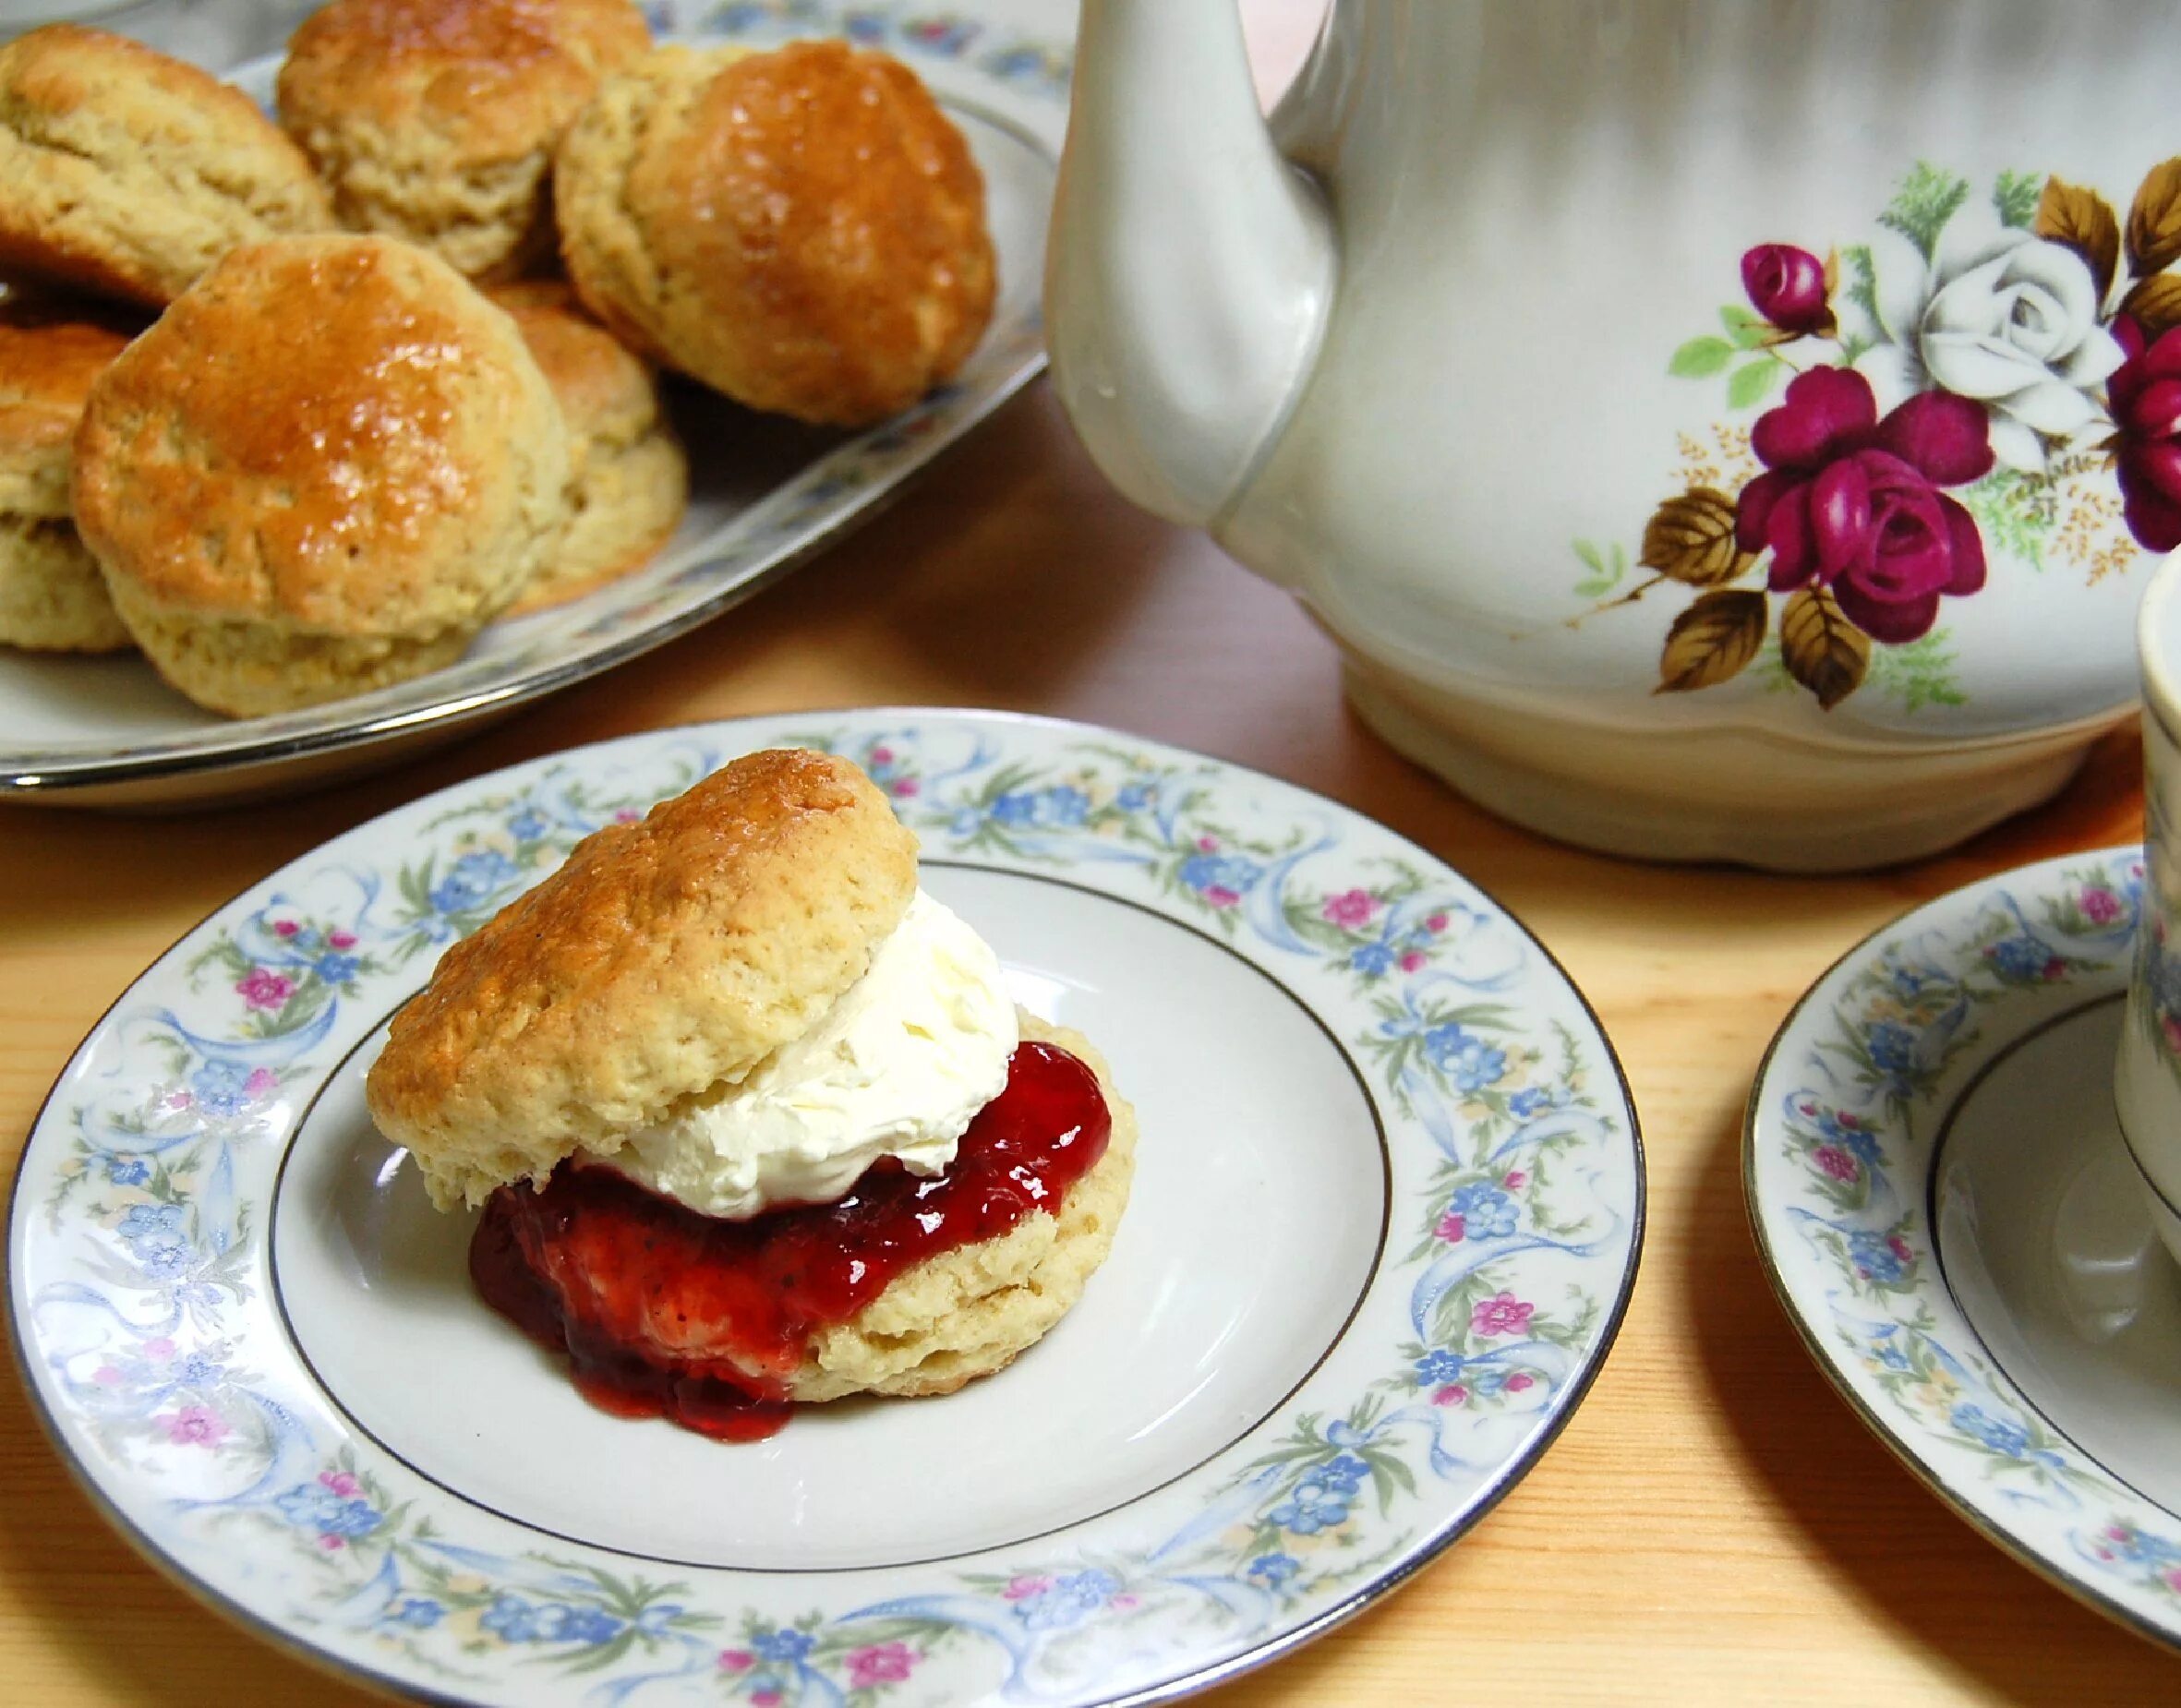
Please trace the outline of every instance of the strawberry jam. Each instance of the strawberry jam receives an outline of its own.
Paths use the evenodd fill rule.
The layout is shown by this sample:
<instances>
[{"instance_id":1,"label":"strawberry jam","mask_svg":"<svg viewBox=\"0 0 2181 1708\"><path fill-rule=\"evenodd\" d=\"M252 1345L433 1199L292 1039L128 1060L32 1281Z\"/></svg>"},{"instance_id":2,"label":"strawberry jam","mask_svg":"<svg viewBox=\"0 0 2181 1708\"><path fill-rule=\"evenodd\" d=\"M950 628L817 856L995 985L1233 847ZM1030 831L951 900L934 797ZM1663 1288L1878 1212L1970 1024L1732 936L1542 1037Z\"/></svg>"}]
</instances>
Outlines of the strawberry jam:
<instances>
[{"instance_id":1,"label":"strawberry jam","mask_svg":"<svg viewBox=\"0 0 2181 1708\"><path fill-rule=\"evenodd\" d=\"M629 1416L660 1415L722 1440L756 1440L777 1431L790 1413L785 1381L802 1363L813 1333L857 1316L905 1269L942 1252L1002 1234L1036 1209L1051 1209L1105 1153L1112 1122L1094 1074L1076 1056L1045 1043L1024 1041L1012 1056L1006 1088L974 1117L944 1176L922 1180L883 1158L838 1202L786 1208L739 1221L701 1215L604 1167L561 1165L540 1190L503 1186L490 1197L470 1248L470 1273L483 1298L550 1351L567 1351L577 1387L601 1409Z\"/></svg>"}]
</instances>

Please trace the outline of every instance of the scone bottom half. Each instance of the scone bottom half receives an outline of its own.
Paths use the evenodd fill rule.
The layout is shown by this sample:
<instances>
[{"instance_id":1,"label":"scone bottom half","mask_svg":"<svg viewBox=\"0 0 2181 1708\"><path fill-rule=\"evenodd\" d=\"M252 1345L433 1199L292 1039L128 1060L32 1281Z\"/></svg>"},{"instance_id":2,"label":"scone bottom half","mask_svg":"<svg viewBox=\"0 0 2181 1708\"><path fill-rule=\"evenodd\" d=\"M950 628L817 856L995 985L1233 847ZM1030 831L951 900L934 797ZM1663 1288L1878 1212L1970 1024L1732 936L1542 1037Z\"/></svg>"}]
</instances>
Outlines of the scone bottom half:
<instances>
[{"instance_id":1,"label":"scone bottom half","mask_svg":"<svg viewBox=\"0 0 2181 1708\"><path fill-rule=\"evenodd\" d=\"M795 1406L854 1395L942 1395L1005 1366L1065 1316L1108 1250L1133 1178L1136 1119L1089 1040L1023 1013L1003 1089L973 1115L945 1173L924 1180L883 1156L834 1202L779 1205L740 1220L702 1213L605 1165L628 1129L589 1118L541 1136L559 1099L650 1090L642 1121L719 1080L739 1081L825 1015L862 977L915 896L914 841L869 779L849 762L801 750L750 754L630 825L611 826L577 846L566 864L448 952L428 988L397 1016L367 1091L381 1131L410 1149L440 1208L483 1204L469 1260L482 1299L549 1350L567 1353L574 1383L596 1405L622 1416L662 1417L718 1439L754 1440L779 1429ZM707 1011L706 1052L688 1050L693 986L733 994ZM728 1071L675 1081L657 1046L669 1035L684 1047L673 1067L730 1061Z\"/></svg>"}]
</instances>

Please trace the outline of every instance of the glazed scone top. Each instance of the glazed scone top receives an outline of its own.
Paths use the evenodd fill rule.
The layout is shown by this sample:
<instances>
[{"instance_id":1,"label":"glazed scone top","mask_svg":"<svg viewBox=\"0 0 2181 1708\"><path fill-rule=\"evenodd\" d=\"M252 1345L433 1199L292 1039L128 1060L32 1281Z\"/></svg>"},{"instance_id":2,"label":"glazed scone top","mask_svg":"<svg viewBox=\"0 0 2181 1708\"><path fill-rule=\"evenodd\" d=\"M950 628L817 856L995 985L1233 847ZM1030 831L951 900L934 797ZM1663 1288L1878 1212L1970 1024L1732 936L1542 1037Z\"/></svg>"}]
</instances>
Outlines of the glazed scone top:
<instances>
[{"instance_id":1,"label":"glazed scone top","mask_svg":"<svg viewBox=\"0 0 2181 1708\"><path fill-rule=\"evenodd\" d=\"M382 237L331 235L279 239L232 251L99 379L76 439L75 499L79 528L105 564L159 604L214 617L259 618L326 632L435 633L475 619L479 601L503 605L515 588L492 586L536 513L559 523L569 453L557 403L512 321L440 259Z\"/></svg>"},{"instance_id":2,"label":"glazed scone top","mask_svg":"<svg viewBox=\"0 0 2181 1708\"><path fill-rule=\"evenodd\" d=\"M118 324L75 305L11 296L0 302L0 511L33 510L38 514L66 514L68 446L94 382L127 344L130 335ZM58 480L52 504L33 507L10 501L8 490L16 477L49 474Z\"/></svg>"},{"instance_id":3,"label":"glazed scone top","mask_svg":"<svg viewBox=\"0 0 2181 1708\"><path fill-rule=\"evenodd\" d=\"M563 142L556 185L569 268L586 301L636 332L657 353L746 404L818 422L861 425L898 410L961 365L987 325L997 284L981 174L964 138L911 70L891 56L831 42L794 42L771 52L663 50L606 82Z\"/></svg>"},{"instance_id":4,"label":"glazed scone top","mask_svg":"<svg viewBox=\"0 0 2181 1708\"><path fill-rule=\"evenodd\" d=\"M526 1178L540 1181L577 1149L610 1155L631 1131L659 1120L679 1101L741 1077L813 1023L868 967L874 949L900 921L916 892L916 843L878 790L852 764L814 752L789 749L748 755L656 808L640 824L609 825L580 842L564 865L444 954L427 989L398 1012L367 1084L369 1109L383 1133L413 1152L436 1203L482 1202L495 1187Z\"/></svg>"},{"instance_id":5,"label":"glazed scone top","mask_svg":"<svg viewBox=\"0 0 2181 1708\"><path fill-rule=\"evenodd\" d=\"M246 93L198 68L121 35L69 24L53 24L0 45L0 135L8 183L0 196L0 245L9 270L78 283L152 307L163 306L218 256L217 243L331 227L331 203L306 157Z\"/></svg>"},{"instance_id":6,"label":"glazed scone top","mask_svg":"<svg viewBox=\"0 0 2181 1708\"><path fill-rule=\"evenodd\" d=\"M277 80L277 103L284 125L304 136L319 128L369 127L391 160L433 164L441 157L459 169L516 161L553 142L604 74L650 49L649 27L631 0L335 0L311 15L295 32Z\"/></svg>"}]
</instances>

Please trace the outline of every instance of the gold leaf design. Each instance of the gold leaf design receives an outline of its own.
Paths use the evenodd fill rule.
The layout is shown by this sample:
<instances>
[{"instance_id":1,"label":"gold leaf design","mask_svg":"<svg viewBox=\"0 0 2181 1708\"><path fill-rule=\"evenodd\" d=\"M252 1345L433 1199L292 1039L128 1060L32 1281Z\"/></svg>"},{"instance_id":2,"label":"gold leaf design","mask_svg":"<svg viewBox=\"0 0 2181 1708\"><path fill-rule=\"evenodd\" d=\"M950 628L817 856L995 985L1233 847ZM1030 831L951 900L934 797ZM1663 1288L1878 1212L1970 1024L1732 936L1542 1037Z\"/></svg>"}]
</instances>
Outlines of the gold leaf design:
<instances>
[{"instance_id":1,"label":"gold leaf design","mask_svg":"<svg viewBox=\"0 0 2181 1708\"><path fill-rule=\"evenodd\" d=\"M2034 223L2035 235L2075 249L2091 268L2102 303L2111 287L2118 258L2120 239L2118 222L2110 205L2095 190L2068 184L2055 176L2046 179Z\"/></svg>"},{"instance_id":2,"label":"gold leaf design","mask_svg":"<svg viewBox=\"0 0 2181 1708\"><path fill-rule=\"evenodd\" d=\"M1781 660L1789 674L1815 696L1822 709L1828 711L1862 685L1869 665L1871 639L1849 620L1830 593L1821 588L1805 588L1789 598L1780 615Z\"/></svg>"},{"instance_id":3,"label":"gold leaf design","mask_svg":"<svg viewBox=\"0 0 2181 1708\"><path fill-rule=\"evenodd\" d=\"M1684 692L1718 685L1739 674L1756 656L1769 623L1769 600L1762 591L1728 589L1704 593L1673 621L1669 632L1660 661L1660 681L1656 692Z\"/></svg>"},{"instance_id":4,"label":"gold leaf design","mask_svg":"<svg viewBox=\"0 0 2181 1708\"><path fill-rule=\"evenodd\" d=\"M2127 228L2127 247L2133 271L2141 277L2158 273L2181 258L2181 157L2174 157L2152 168L2139 189L2130 210Z\"/></svg>"},{"instance_id":5,"label":"gold leaf design","mask_svg":"<svg viewBox=\"0 0 2181 1708\"><path fill-rule=\"evenodd\" d=\"M2122 310L2136 319L2142 326L2146 342L2155 342L2163 332L2181 325L2181 276L2161 272L2137 282L2123 300Z\"/></svg>"},{"instance_id":6,"label":"gold leaf design","mask_svg":"<svg viewBox=\"0 0 2181 1708\"><path fill-rule=\"evenodd\" d=\"M1735 542L1735 502L1713 487L1693 487L1681 497L1662 502L1645 528L1638 562L1674 580L1700 587L1718 586L1738 577L1754 562L1756 555L1741 551Z\"/></svg>"}]
</instances>

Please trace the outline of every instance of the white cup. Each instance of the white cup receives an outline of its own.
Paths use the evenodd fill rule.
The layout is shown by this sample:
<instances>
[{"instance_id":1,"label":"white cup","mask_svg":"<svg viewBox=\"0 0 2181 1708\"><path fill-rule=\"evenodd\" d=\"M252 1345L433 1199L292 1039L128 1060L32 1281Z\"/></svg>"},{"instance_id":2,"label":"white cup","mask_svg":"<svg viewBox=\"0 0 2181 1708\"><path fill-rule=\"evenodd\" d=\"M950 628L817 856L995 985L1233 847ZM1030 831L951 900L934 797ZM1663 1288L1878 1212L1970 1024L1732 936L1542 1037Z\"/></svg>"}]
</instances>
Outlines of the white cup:
<instances>
[{"instance_id":1,"label":"white cup","mask_svg":"<svg viewBox=\"0 0 2181 1708\"><path fill-rule=\"evenodd\" d=\"M2153 1225L2177 1261L2181 1261L2181 554L2160 570L2145 595L2138 619L2138 645L2144 697L2143 726L2146 840L2144 894L2123 1033L2115 1068L2115 1097L2122 1133L2143 1185Z\"/></svg>"}]
</instances>

